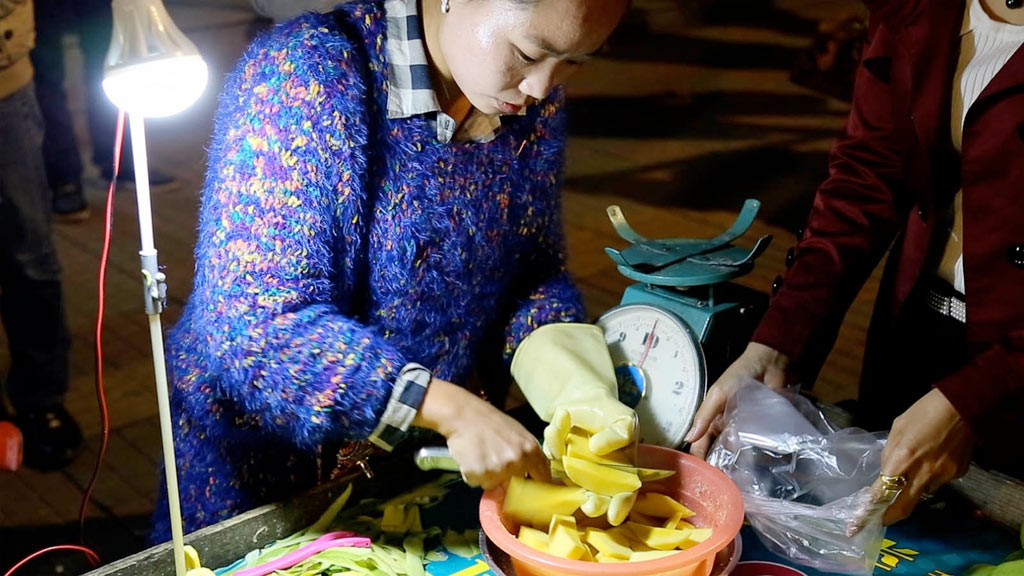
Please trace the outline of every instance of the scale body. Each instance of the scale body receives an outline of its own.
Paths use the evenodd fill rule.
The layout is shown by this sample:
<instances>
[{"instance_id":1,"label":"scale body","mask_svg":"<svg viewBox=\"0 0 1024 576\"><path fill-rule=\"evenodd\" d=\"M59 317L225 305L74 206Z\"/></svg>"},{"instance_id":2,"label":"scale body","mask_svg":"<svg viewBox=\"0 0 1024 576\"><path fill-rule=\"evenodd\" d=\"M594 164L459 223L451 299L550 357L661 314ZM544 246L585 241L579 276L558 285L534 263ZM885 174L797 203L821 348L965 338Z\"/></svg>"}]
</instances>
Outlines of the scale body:
<instances>
[{"instance_id":1,"label":"scale body","mask_svg":"<svg viewBox=\"0 0 1024 576\"><path fill-rule=\"evenodd\" d=\"M767 305L767 295L728 281L751 271L756 258L767 249L771 236L761 237L750 250L732 246L731 242L746 233L761 205L757 200L747 200L738 218L727 231L711 239L647 239L632 230L616 205L608 208L608 212L616 231L633 245L622 250L606 249L621 273L638 282L625 289L620 305L607 311L596 323L604 330L618 380L620 400L636 409L640 420L642 441L675 448L681 444L707 388L743 350Z\"/></svg>"}]
</instances>

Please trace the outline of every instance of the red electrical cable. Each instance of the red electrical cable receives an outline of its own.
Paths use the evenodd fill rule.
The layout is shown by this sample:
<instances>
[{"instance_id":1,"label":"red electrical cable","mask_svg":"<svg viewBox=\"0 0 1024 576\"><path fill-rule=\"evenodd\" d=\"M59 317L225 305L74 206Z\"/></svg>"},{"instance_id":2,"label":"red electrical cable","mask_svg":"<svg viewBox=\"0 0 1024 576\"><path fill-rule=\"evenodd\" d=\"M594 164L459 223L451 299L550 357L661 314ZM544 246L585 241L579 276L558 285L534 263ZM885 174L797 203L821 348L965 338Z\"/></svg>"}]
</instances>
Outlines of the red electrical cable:
<instances>
[{"instance_id":1,"label":"red electrical cable","mask_svg":"<svg viewBox=\"0 0 1024 576\"><path fill-rule=\"evenodd\" d=\"M35 558L51 551L66 549L77 550L84 552L89 558L94 565L98 565L100 561L99 557L91 550L83 546L71 545L57 545L40 550L30 555L16 564L3 575L10 576L17 570Z\"/></svg>"},{"instance_id":2,"label":"red electrical cable","mask_svg":"<svg viewBox=\"0 0 1024 576\"><path fill-rule=\"evenodd\" d=\"M114 147L112 177L109 185L105 208L104 235L98 275L98 301L95 334L95 383L102 424L102 437L91 479L83 496L79 512L80 543L85 544L85 533L84 528L88 505L95 487L109 441L109 417L103 384L102 355L102 330L106 296L105 291L106 273L112 229L112 213L115 189L120 167L120 159L124 135L125 115L123 110L118 113Z\"/></svg>"},{"instance_id":3,"label":"red electrical cable","mask_svg":"<svg viewBox=\"0 0 1024 576\"><path fill-rule=\"evenodd\" d=\"M112 229L112 211L117 178L119 173L125 122L125 113L119 110L115 135L113 172L107 195L105 207L104 234L98 276L98 300L96 324L94 357L95 367L95 383L102 424L102 435L95 466L89 483L83 495L79 513L79 537L82 545L56 545L34 552L16 564L3 575L12 576L14 572L32 560L44 554L59 550L78 550L86 554L93 567L100 565L100 557L93 551L85 546L85 533L84 528L88 504L95 487L109 441L109 417L103 385L102 358L102 328L105 309L105 289L106 273Z\"/></svg>"}]
</instances>

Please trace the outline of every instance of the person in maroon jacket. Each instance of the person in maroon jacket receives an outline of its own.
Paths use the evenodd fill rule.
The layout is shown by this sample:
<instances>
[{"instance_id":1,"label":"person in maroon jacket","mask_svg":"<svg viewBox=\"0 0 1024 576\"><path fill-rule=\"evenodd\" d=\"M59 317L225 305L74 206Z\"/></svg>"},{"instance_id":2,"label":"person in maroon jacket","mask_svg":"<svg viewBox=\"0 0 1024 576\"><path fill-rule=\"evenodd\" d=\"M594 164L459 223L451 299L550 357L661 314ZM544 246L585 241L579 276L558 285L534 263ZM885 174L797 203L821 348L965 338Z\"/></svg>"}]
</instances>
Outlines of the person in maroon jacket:
<instances>
[{"instance_id":1,"label":"person in maroon jacket","mask_svg":"<svg viewBox=\"0 0 1024 576\"><path fill-rule=\"evenodd\" d=\"M1024 468L1024 452L1019 445L1024 419L1024 51L1023 0L870 0L869 42L858 68L852 112L830 155L830 176L818 189L805 230L787 259L788 271L776 281L772 303L744 353L711 388L688 436L694 453L705 456L728 397L745 376L778 388L789 382L813 382L833 344L847 308L882 257L889 253L868 337L858 403L862 426L891 430L882 458L882 474L906 485L885 516L887 524L908 516L918 502L950 480L965 473L972 458L1019 476Z\"/></svg>"}]
</instances>

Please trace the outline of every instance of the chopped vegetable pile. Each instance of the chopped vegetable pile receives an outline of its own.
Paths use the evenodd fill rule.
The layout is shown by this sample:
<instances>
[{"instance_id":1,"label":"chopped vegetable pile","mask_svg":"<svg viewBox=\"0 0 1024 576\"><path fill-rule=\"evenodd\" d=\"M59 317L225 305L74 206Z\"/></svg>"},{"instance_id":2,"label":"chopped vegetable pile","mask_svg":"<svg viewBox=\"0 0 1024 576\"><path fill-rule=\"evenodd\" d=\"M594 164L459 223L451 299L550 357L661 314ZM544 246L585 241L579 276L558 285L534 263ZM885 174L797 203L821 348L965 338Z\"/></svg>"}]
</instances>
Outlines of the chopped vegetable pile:
<instances>
[{"instance_id":1,"label":"chopped vegetable pile","mask_svg":"<svg viewBox=\"0 0 1024 576\"><path fill-rule=\"evenodd\" d=\"M368 547L338 546L319 551L291 567L265 572L276 576L357 576L426 576L425 566L431 562L446 560L448 553L470 558L480 553L477 528L462 531L422 525L421 509L437 504L448 491L447 485L458 480L458 475L444 475L436 480L387 501L369 499L348 507L352 486L348 486L344 492L313 525L293 535L251 552L233 565L214 571L217 576L260 574L258 567L293 553L335 531L340 530L371 539Z\"/></svg>"}]
</instances>

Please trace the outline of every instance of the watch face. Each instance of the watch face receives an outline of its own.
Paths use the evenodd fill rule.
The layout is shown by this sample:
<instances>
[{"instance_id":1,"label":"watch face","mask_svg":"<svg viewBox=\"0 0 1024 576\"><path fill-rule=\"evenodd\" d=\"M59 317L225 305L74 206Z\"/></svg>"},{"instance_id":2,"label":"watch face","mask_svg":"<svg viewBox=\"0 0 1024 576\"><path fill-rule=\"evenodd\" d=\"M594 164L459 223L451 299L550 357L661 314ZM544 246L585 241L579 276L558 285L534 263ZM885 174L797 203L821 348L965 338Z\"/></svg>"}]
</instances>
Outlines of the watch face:
<instances>
[{"instance_id":1,"label":"watch face","mask_svg":"<svg viewBox=\"0 0 1024 576\"><path fill-rule=\"evenodd\" d=\"M641 425L641 441L675 448L681 444L706 389L705 363L699 341L693 331L678 317L659 307L643 304L632 304L612 308L596 322L603 330L616 371L620 401L636 409Z\"/></svg>"}]
</instances>

